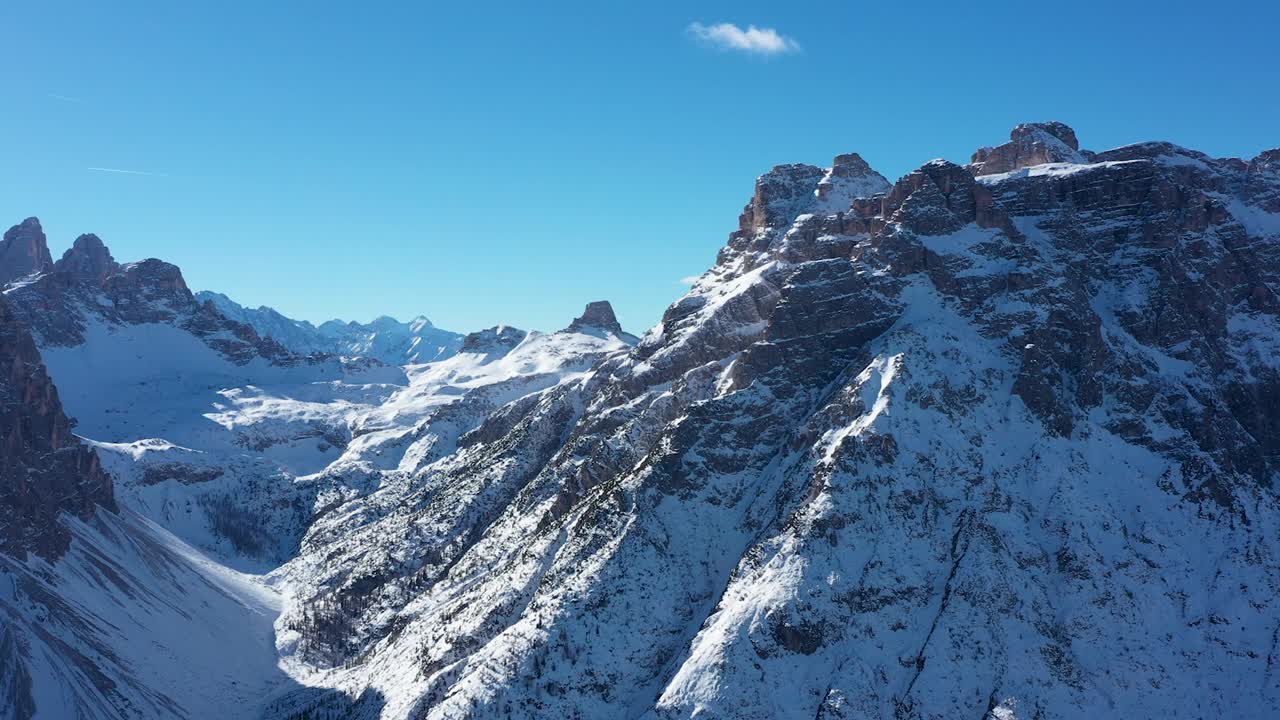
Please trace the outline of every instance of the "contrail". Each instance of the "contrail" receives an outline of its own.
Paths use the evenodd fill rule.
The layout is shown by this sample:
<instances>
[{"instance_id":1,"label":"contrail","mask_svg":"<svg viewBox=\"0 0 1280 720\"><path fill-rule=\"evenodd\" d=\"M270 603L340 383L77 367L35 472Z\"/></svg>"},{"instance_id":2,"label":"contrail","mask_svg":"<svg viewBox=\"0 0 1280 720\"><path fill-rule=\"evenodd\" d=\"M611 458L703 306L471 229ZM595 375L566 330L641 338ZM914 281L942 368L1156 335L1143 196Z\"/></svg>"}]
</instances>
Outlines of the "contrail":
<instances>
[{"instance_id":1,"label":"contrail","mask_svg":"<svg viewBox=\"0 0 1280 720\"><path fill-rule=\"evenodd\" d=\"M168 174L145 171L124 169L97 167L89 167L88 170L92 171L112 173L162 177L167 177Z\"/></svg>"}]
</instances>

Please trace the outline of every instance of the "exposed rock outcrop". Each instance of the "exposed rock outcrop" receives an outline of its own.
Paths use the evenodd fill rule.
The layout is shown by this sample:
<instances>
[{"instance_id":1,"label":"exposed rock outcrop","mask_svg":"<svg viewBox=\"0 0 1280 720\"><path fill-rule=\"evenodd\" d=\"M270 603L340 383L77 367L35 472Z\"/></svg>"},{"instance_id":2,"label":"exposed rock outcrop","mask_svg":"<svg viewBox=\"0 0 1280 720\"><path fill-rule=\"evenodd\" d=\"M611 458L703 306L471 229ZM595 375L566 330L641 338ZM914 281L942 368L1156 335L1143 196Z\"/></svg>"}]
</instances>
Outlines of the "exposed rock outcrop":
<instances>
[{"instance_id":1,"label":"exposed rock outcrop","mask_svg":"<svg viewBox=\"0 0 1280 720\"><path fill-rule=\"evenodd\" d=\"M74 282L88 283L97 286L103 286L107 278L117 272L119 265L114 259L108 249L95 234L85 234L76 238L73 244L54 265L54 271L68 274Z\"/></svg>"},{"instance_id":2,"label":"exposed rock outcrop","mask_svg":"<svg viewBox=\"0 0 1280 720\"><path fill-rule=\"evenodd\" d=\"M871 168L861 156L856 153L846 153L834 158L832 166L819 182L815 191L816 199L813 210L821 214L831 214L847 212L855 199L873 197L888 190L890 183L882 176Z\"/></svg>"},{"instance_id":3,"label":"exposed rock outcrop","mask_svg":"<svg viewBox=\"0 0 1280 720\"><path fill-rule=\"evenodd\" d=\"M1010 132L1010 142L999 146L983 148L975 152L971 160L975 175L985 175L1006 172L1047 163L1077 163L1086 161L1086 155L1081 153L1074 130L1060 122L1020 124Z\"/></svg>"},{"instance_id":4,"label":"exposed rock outcrop","mask_svg":"<svg viewBox=\"0 0 1280 720\"><path fill-rule=\"evenodd\" d=\"M418 683L403 703L425 718L643 715L657 718L892 717L1079 717L1196 713L1260 717L1280 696L1270 664L1280 576L1277 499L1280 330L1274 288L1280 287L1280 218L1266 208L1277 186L1268 160L1222 161L1160 142L1086 155L1065 125L1039 124L1015 128L1010 144L979 152L969 167L939 160L834 208L836 169L786 164L765 174L717 262L631 352L607 356L585 380L556 386L503 407L452 454L322 522L300 564L321 592L307 606L341 608L345 642L320 634L300 654L319 665L359 662L372 687L390 696L402 690L380 680L411 655L419 662ZM337 622L286 608L302 628ZM414 552L374 559L387 539ZM850 155L852 175L871 177Z\"/></svg>"},{"instance_id":5,"label":"exposed rock outcrop","mask_svg":"<svg viewBox=\"0 0 1280 720\"><path fill-rule=\"evenodd\" d=\"M466 335L459 350L460 353L506 353L523 341L528 334L526 331L508 326L496 326Z\"/></svg>"},{"instance_id":6,"label":"exposed rock outcrop","mask_svg":"<svg viewBox=\"0 0 1280 720\"><path fill-rule=\"evenodd\" d=\"M851 153L827 168L789 164L765 173L717 261L634 347L599 329L613 314L589 309L574 332L528 333L501 326L467 336L460 357L405 373L413 376L338 438L307 435L306 441L345 442L339 461L290 486L307 523L296 557L271 575L285 602L276 630L285 666L340 682L345 705L318 698L310 687L273 698L264 718L346 713L441 720L481 717L802 718L853 719L1176 717L1268 718L1280 703L1276 648L1280 610L1280 301L1280 218L1275 154L1224 160L1159 141L1088 154L1065 125L1019 125L1009 144L979 152L970 166L935 159L889 185ZM234 468L217 477L192 449L168 448L139 479L151 492L198 493L236 478ZM123 303L163 308L182 292L156 267L142 290L121 279L115 291ZM232 426L260 412L253 388L220 394L218 420ZM248 547L267 536L252 516L226 498L220 518ZM324 415L314 382L303 407L269 396L285 415ZM271 451L264 432L244 452Z\"/></svg>"},{"instance_id":7,"label":"exposed rock outcrop","mask_svg":"<svg viewBox=\"0 0 1280 720\"><path fill-rule=\"evenodd\" d=\"M38 219L34 217L30 217L6 231L0 241L0 286L32 274L49 270L53 264L48 248L45 235Z\"/></svg>"},{"instance_id":8,"label":"exposed rock outcrop","mask_svg":"<svg viewBox=\"0 0 1280 720\"><path fill-rule=\"evenodd\" d=\"M607 301L595 301L587 304L583 314L573 320L566 330L572 332L577 332L590 329L597 329L620 335L624 332L615 315L611 304Z\"/></svg>"},{"instance_id":9,"label":"exposed rock outcrop","mask_svg":"<svg viewBox=\"0 0 1280 720\"><path fill-rule=\"evenodd\" d=\"M308 361L269 338L263 338L250 326L227 318L212 303L196 301L177 266L154 258L122 265L116 262L108 249L96 235L87 234L80 236L60 260L32 282L8 292L13 310L32 330L43 345L71 346L83 343L86 324L92 320L129 325L164 323L189 331L235 363L244 364L255 358L263 358L278 365L293 365Z\"/></svg>"},{"instance_id":10,"label":"exposed rock outcrop","mask_svg":"<svg viewBox=\"0 0 1280 720\"><path fill-rule=\"evenodd\" d=\"M31 551L51 561L63 555L71 537L58 518L64 512L86 521L99 506L115 511L111 478L103 469L95 452L73 435L71 422L64 413L57 392L44 367L34 342L6 299L0 295L0 486L0 551L20 557Z\"/></svg>"}]
</instances>

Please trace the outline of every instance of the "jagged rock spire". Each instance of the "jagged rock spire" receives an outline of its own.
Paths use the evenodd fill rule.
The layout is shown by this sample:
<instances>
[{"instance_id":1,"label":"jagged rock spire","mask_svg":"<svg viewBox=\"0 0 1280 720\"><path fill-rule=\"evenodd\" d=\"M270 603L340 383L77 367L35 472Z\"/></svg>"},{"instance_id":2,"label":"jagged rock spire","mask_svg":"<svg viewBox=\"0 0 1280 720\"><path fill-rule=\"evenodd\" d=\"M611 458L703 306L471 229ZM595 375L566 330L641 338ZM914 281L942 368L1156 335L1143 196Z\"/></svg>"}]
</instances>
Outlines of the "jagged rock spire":
<instances>
[{"instance_id":1,"label":"jagged rock spire","mask_svg":"<svg viewBox=\"0 0 1280 720\"><path fill-rule=\"evenodd\" d=\"M601 300L588 303L582 315L575 319L565 330L576 332L591 328L601 329L620 335L623 331L615 315L610 302Z\"/></svg>"},{"instance_id":2,"label":"jagged rock spire","mask_svg":"<svg viewBox=\"0 0 1280 720\"><path fill-rule=\"evenodd\" d=\"M35 272L43 272L49 270L53 264L48 248L45 234L38 219L34 217L30 217L6 231L0 244L0 284L7 283Z\"/></svg>"}]
</instances>

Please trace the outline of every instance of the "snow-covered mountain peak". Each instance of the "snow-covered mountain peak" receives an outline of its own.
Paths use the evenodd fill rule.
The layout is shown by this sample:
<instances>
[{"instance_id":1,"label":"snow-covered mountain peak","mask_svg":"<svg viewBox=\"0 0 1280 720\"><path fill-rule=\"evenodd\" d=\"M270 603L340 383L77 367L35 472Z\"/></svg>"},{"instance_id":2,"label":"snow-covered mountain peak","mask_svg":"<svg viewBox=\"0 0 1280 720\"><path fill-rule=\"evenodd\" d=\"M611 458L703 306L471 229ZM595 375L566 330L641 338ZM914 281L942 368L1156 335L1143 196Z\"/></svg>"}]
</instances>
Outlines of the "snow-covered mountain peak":
<instances>
[{"instance_id":1,"label":"snow-covered mountain peak","mask_svg":"<svg viewBox=\"0 0 1280 720\"><path fill-rule=\"evenodd\" d=\"M788 164L776 166L756 179L755 193L739 218L739 233L748 237L785 225L816 203L818 184L829 174L826 169L806 164Z\"/></svg>"},{"instance_id":2,"label":"snow-covered mountain peak","mask_svg":"<svg viewBox=\"0 0 1280 720\"><path fill-rule=\"evenodd\" d=\"M1270 625L1280 573L1275 562L1276 502L1266 483L1278 437L1260 418L1276 389L1275 216L1260 203L1266 184L1228 164L1195 167L1163 159L1058 155L1037 165L1015 152L1017 172L983 174L950 162L930 162L839 216L805 211L821 174L806 166L784 166L765 176L715 269L670 308L643 347L607 357L588 380L518 402L463 442L460 453L424 469L433 489L385 499L388 509L410 499L412 523L381 516L373 526L424 548L414 581L381 580L401 559L369 562L367 553L349 553L350 584L330 595L335 606L373 599L362 628L387 623L325 664L356 656L369 666L355 673L389 699L386 713L447 719L481 715L771 718L1061 716L1174 714L1187 706L1256 717L1277 698L1264 660L1271 639L1228 629ZM1039 129L1030 144L1071 148L1061 136ZM332 621L319 613L295 625L304 636ZM1191 689L1175 680L1187 674L1220 678ZM436 527L468 527L461 548ZM1244 602L1216 593L1215 586L1247 587ZM454 507L435 494L460 485ZM398 606L404 628L384 620Z\"/></svg>"},{"instance_id":3,"label":"snow-covered mountain peak","mask_svg":"<svg viewBox=\"0 0 1280 720\"><path fill-rule=\"evenodd\" d=\"M215 306L197 301L188 288L178 266L153 258L119 265L97 235L81 235L57 263L19 283L10 282L4 291L23 320L32 330L42 346L74 347L82 344L95 327L115 328L165 324L194 337L209 350L235 363L244 364L256 359L283 365L296 365L305 359L258 335L253 328L225 317Z\"/></svg>"},{"instance_id":4,"label":"snow-covered mountain peak","mask_svg":"<svg viewBox=\"0 0 1280 720\"><path fill-rule=\"evenodd\" d=\"M368 323L333 319L316 326L309 322L291 319L272 308L264 306L254 309L242 306L223 294L201 290L195 297L213 303L224 315L253 327L262 336L272 338L286 348L300 354L323 353L344 356L370 357L390 365L429 362L445 359L458 351L463 335L438 328L421 315L408 322L402 322L390 316L381 316Z\"/></svg>"},{"instance_id":5,"label":"snow-covered mountain peak","mask_svg":"<svg viewBox=\"0 0 1280 720\"><path fill-rule=\"evenodd\" d=\"M393 317L387 315L383 315L376 318L369 323L369 326L379 330L403 327L408 323L402 323ZM351 323L354 325L360 325L357 323Z\"/></svg>"},{"instance_id":6,"label":"snow-covered mountain peak","mask_svg":"<svg viewBox=\"0 0 1280 720\"><path fill-rule=\"evenodd\" d=\"M45 580L19 568L0 587L0 606L37 660L0 648L0 686L21 688L31 668L58 668L37 706L90 696L106 712L159 707L158 688L196 717L212 697L252 697L250 716L461 720L465 718L895 718L1269 717L1280 698L1274 659L1280 603L1280 425L1280 180L1271 154L1246 163L1152 142L1091 154L1064 125L1029 123L970 165L935 160L841 207L820 205L819 184L839 175L875 180L851 155L829 169L787 164L764 174L714 267L670 307L639 347L598 326L617 323L610 310L590 305L576 331L528 332L500 326L466 336L450 358L389 369L375 363L334 373L204 356L198 373L165 358L201 341L172 324L87 326L81 345L40 347L68 408L119 481L122 514L73 528L72 550ZM268 574L267 581L221 572L269 599L232 608L202 590L173 608L147 600L113 604L112 582L66 583L65 576L100 578L134 552L165 559L124 574L168 586L197 562L174 560L129 521L145 517L226 564ZM193 685L183 670L134 663L136 646L57 600L110 610L110 627L195 629L212 616L249 659ZM43 308L61 289L32 282L5 295ZM271 653L243 633L279 608ZM82 667L108 676L119 695L101 692ZM171 647L139 630L144 647Z\"/></svg>"},{"instance_id":7,"label":"snow-covered mountain peak","mask_svg":"<svg viewBox=\"0 0 1280 720\"><path fill-rule=\"evenodd\" d=\"M818 183L815 193L816 201L810 211L821 214L832 214L848 211L856 198L869 198L885 192L892 186L884 177L875 171L856 152L839 155L834 159L832 166Z\"/></svg>"},{"instance_id":8,"label":"snow-covered mountain peak","mask_svg":"<svg viewBox=\"0 0 1280 720\"><path fill-rule=\"evenodd\" d=\"M504 354L523 342L529 332L520 329L503 325L501 325L466 334L459 349L459 353Z\"/></svg>"},{"instance_id":9,"label":"snow-covered mountain peak","mask_svg":"<svg viewBox=\"0 0 1280 720\"><path fill-rule=\"evenodd\" d=\"M980 175L1010 172L1021 168L1047 163L1078 163L1086 161L1086 156L1080 152L1079 144L1074 130L1061 122L1021 123L1010 132L1010 142L999 146L981 148L973 154L971 162L975 174Z\"/></svg>"}]
</instances>

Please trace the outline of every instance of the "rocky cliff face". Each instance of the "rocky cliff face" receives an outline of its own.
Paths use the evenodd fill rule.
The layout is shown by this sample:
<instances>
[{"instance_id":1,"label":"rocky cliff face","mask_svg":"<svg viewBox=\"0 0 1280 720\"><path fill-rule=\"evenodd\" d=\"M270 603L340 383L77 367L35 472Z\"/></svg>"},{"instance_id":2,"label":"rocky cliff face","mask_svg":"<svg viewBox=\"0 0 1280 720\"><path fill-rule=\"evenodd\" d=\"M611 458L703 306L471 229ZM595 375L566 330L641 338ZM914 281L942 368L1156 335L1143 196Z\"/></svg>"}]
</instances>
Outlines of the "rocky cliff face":
<instances>
[{"instance_id":1,"label":"rocky cliff face","mask_svg":"<svg viewBox=\"0 0 1280 720\"><path fill-rule=\"evenodd\" d=\"M622 333L622 328L618 322L611 305L608 301L597 301L588 303L582 315L574 319L568 327L569 331L577 331L588 328L600 329L618 334Z\"/></svg>"},{"instance_id":2,"label":"rocky cliff face","mask_svg":"<svg viewBox=\"0 0 1280 720\"><path fill-rule=\"evenodd\" d=\"M639 341L637 337L624 331L617 318L610 303L606 301L595 301L587 304L583 314L573 320L564 332L573 333L586 333L601 334L621 339L628 344L633 345Z\"/></svg>"},{"instance_id":3,"label":"rocky cliff face","mask_svg":"<svg viewBox=\"0 0 1280 720\"><path fill-rule=\"evenodd\" d=\"M1280 470L1280 151L1224 160L1159 141L1092 153L1060 122L1015 127L1008 143L979 151L968 165L933 160L891 184L852 152L826 166L782 165L763 175L716 262L634 347L599 303L560 333L494 328L467 336L449 360L404 369L396 383L253 377L185 407L146 403L126 425L137 441L105 446L155 520L190 532L181 506L220 491L219 524L256 543L280 527L302 534L268 584L284 608L275 627L279 664L294 678L249 715L411 718L923 718L1268 717L1280 701L1280 527L1275 486ZM91 318L188 318L180 279L160 265L114 270L92 298L110 298ZM73 292L62 285L23 284L9 291L38 310ZM158 671L180 708L188 685ZM0 635L0 683L22 681L7 665ZM223 698L231 684L208 683L201 696ZM100 409L103 427L117 428L115 407ZM285 467L284 477L257 473L257 464ZM288 517L265 524L249 508Z\"/></svg>"},{"instance_id":4,"label":"rocky cliff face","mask_svg":"<svg viewBox=\"0 0 1280 720\"><path fill-rule=\"evenodd\" d=\"M58 262L54 264L54 271L68 274L73 281L99 286L105 285L107 278L116 273L120 267L99 237L93 234L85 234L78 237Z\"/></svg>"},{"instance_id":5,"label":"rocky cliff face","mask_svg":"<svg viewBox=\"0 0 1280 720\"><path fill-rule=\"evenodd\" d=\"M99 505L115 511L111 477L101 467L97 454L72 434L72 424L64 413L55 388L46 371L33 340L4 297L0 296L0 477L0 551L22 558L29 551L53 560L65 553L71 536L57 518L64 512L86 521Z\"/></svg>"},{"instance_id":6,"label":"rocky cliff face","mask_svg":"<svg viewBox=\"0 0 1280 720\"><path fill-rule=\"evenodd\" d=\"M286 653L307 664L342 667L346 688L380 694L388 717L548 717L884 718L1262 715L1280 699L1273 663L1280 568L1276 500L1280 347L1280 218L1269 207L1277 187L1270 153L1250 161L1215 159L1162 142L1088 154L1064 124L1020 125L1007 145L979 152L969 167L935 160L891 185L846 155L829 169L789 164L765 174L716 264L633 350L608 356L592 372L498 410L452 452L342 514L304 542L294 581L332 589L312 598L315 616L286 608Z\"/></svg>"},{"instance_id":7,"label":"rocky cliff face","mask_svg":"<svg viewBox=\"0 0 1280 720\"><path fill-rule=\"evenodd\" d=\"M10 228L0 241L0 286L31 274L48 270L54 264L47 248L45 235L38 219L31 217Z\"/></svg>"},{"instance_id":8,"label":"rocky cliff face","mask_svg":"<svg viewBox=\"0 0 1280 720\"><path fill-rule=\"evenodd\" d=\"M1011 131L1010 142L996 147L983 148L974 153L970 168L977 175L1000 173L1022 168L1049 163L1078 163L1086 161L1087 156L1081 153L1076 135L1071 128L1059 122L1020 124Z\"/></svg>"}]
</instances>

